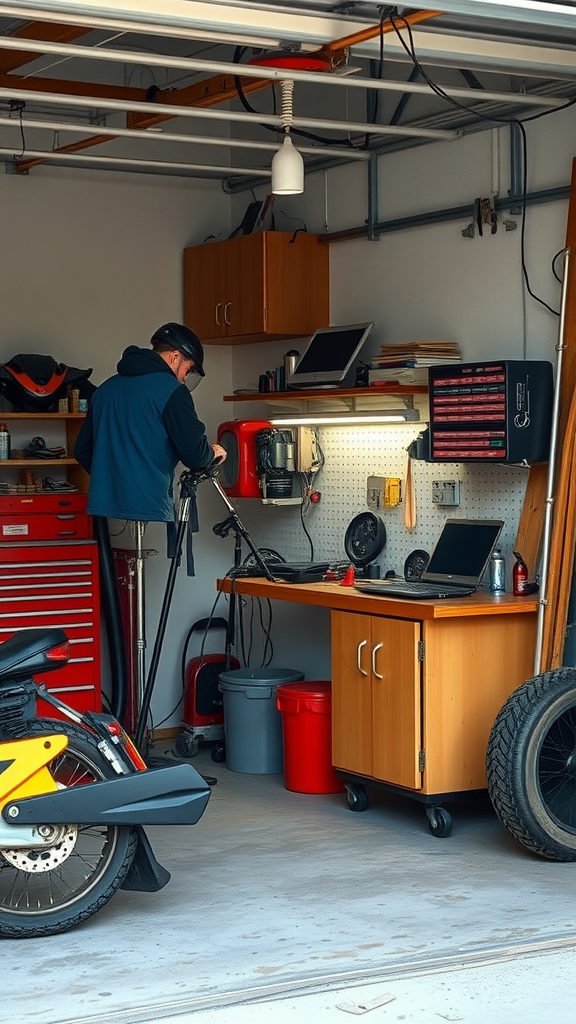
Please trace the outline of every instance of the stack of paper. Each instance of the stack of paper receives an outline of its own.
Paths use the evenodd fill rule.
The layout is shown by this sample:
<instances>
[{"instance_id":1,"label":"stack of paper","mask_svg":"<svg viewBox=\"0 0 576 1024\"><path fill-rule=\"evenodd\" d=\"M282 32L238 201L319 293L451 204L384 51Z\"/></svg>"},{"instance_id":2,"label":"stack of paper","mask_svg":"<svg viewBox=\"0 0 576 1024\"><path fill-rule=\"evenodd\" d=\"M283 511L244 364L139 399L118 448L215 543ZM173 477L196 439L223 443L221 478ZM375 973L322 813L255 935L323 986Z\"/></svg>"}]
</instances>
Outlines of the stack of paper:
<instances>
[{"instance_id":1,"label":"stack of paper","mask_svg":"<svg viewBox=\"0 0 576 1024\"><path fill-rule=\"evenodd\" d=\"M382 344L379 352L373 356L369 373L369 383L392 381L403 384L426 384L428 380L428 367L462 361L458 343L447 341L416 341L396 344Z\"/></svg>"}]
</instances>

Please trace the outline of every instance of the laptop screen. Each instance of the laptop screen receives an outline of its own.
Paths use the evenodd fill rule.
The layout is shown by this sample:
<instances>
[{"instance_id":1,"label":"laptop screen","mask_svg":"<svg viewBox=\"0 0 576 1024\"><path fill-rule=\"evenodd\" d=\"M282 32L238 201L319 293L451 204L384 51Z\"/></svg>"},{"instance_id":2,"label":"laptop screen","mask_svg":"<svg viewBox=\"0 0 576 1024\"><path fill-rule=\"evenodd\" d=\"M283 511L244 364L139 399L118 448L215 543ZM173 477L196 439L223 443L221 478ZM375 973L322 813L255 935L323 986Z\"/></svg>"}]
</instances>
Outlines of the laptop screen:
<instances>
[{"instance_id":1,"label":"laptop screen","mask_svg":"<svg viewBox=\"0 0 576 1024\"><path fill-rule=\"evenodd\" d=\"M479 583L503 526L503 520L481 520L447 519L427 567L421 577L423 581L461 583L465 585Z\"/></svg>"},{"instance_id":2,"label":"laptop screen","mask_svg":"<svg viewBox=\"0 0 576 1024\"><path fill-rule=\"evenodd\" d=\"M343 380L373 327L373 322L369 323L323 328L317 330L310 340L307 348L287 382L290 387L311 386L315 384L330 383L338 384Z\"/></svg>"}]
</instances>

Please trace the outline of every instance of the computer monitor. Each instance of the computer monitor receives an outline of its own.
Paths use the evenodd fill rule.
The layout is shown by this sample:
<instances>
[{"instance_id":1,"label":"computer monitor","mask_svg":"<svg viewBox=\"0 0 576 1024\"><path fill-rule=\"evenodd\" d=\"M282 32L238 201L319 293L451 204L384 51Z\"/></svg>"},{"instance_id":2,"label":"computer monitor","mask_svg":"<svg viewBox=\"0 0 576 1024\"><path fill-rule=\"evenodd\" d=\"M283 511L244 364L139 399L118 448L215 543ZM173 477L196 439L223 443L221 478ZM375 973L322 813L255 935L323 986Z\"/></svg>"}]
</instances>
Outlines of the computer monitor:
<instances>
[{"instance_id":1,"label":"computer monitor","mask_svg":"<svg viewBox=\"0 0 576 1024\"><path fill-rule=\"evenodd\" d=\"M288 376L287 385L292 388L322 386L337 386L342 383L373 327L373 322L358 324L326 327L318 329L311 338L306 349L300 358L293 372Z\"/></svg>"}]
</instances>

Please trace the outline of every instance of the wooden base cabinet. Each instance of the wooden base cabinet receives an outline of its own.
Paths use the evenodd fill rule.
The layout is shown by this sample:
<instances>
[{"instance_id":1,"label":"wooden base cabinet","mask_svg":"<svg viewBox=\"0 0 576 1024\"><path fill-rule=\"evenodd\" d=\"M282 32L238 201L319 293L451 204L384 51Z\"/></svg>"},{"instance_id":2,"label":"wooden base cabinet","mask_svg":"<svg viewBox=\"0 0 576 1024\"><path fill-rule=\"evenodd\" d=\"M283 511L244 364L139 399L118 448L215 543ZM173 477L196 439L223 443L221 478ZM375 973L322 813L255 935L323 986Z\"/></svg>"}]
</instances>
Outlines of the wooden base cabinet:
<instances>
[{"instance_id":1,"label":"wooden base cabinet","mask_svg":"<svg viewBox=\"0 0 576 1024\"><path fill-rule=\"evenodd\" d=\"M344 777L400 789L428 804L461 794L486 789L485 758L488 737L496 715L509 695L533 673L536 614L484 614L417 620L332 611L332 680L333 764Z\"/></svg>"},{"instance_id":2,"label":"wooden base cabinet","mask_svg":"<svg viewBox=\"0 0 576 1024\"><path fill-rule=\"evenodd\" d=\"M408 788L419 788L418 756L420 745L421 696L419 651L420 623L389 618L335 611L332 615L332 682L333 762L336 767Z\"/></svg>"}]
</instances>

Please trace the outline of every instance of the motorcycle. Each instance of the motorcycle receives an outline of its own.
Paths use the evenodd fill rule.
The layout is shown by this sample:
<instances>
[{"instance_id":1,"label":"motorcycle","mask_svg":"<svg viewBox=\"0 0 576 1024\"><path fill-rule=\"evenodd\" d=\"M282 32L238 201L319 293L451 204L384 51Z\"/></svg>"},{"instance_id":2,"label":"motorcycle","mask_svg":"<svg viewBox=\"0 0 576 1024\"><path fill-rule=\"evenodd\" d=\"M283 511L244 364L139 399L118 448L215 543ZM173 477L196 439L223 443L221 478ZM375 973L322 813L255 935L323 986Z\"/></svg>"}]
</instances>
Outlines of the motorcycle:
<instances>
[{"instance_id":1,"label":"motorcycle","mask_svg":"<svg viewBox=\"0 0 576 1024\"><path fill-rule=\"evenodd\" d=\"M67 931L98 912L119 889L155 892L167 885L171 874L157 862L143 825L191 825L198 822L208 802L211 787L188 762L149 768L120 723L108 713L76 712L33 679L67 663L70 643L62 629L23 629L0 645L0 936L11 938L41 937ZM36 718L36 702L39 697L59 711L62 719Z\"/></svg>"}]
</instances>

